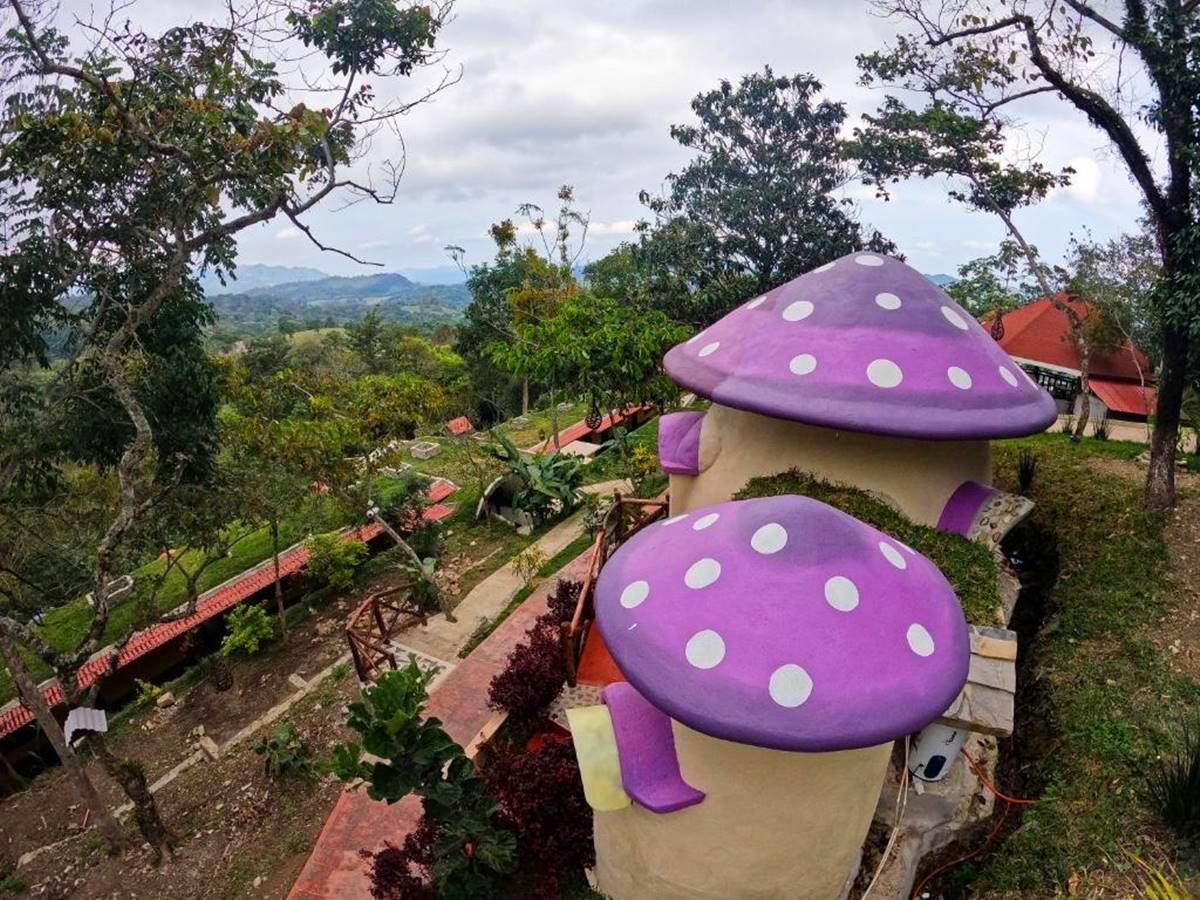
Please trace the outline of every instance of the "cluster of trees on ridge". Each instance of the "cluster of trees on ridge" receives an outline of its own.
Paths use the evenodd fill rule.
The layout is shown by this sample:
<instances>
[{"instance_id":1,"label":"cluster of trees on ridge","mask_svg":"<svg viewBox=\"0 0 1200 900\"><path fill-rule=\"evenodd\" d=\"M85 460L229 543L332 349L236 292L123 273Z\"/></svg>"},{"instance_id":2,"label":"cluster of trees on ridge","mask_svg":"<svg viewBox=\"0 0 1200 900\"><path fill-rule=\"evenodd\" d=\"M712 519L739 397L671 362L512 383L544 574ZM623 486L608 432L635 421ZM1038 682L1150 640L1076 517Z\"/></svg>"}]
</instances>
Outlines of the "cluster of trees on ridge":
<instances>
[{"instance_id":1,"label":"cluster of trees on ridge","mask_svg":"<svg viewBox=\"0 0 1200 900\"><path fill-rule=\"evenodd\" d=\"M1107 318L1073 328L1084 349L1104 342L1113 329L1140 336L1156 362L1159 390L1145 499L1155 507L1174 503L1174 454L1185 389L1197 380L1197 127L1199 10L1181 2L1128 3L1119 22L1076 0L1034 16L1018 4L963 3L946 19L944 5L879 0L902 27L893 45L860 57L862 80L922 98L915 106L892 95L847 136L845 111L812 75L780 76L766 69L697 96L695 123L670 129L694 157L659 193L641 195L649 214L637 238L575 273L588 220L565 187L553 219L531 204L517 210L543 239L540 247L520 245L511 220L492 226L496 258L470 267L465 323L429 338L369 316L304 347L273 337L254 341L241 357L215 358L204 343L215 317L199 286L200 273L232 271L242 230L284 218L325 251L305 215L335 194L387 205L397 199L401 162L374 167L381 180L363 181L355 168L373 132L454 82L456 72L411 99L382 101L364 80L399 82L442 58L435 42L452 4L404 6L360 0L307 8L266 0L255 9L288 43L308 49L312 74L290 80L235 10L220 23L194 23L154 35L111 27L94 46L78 47L56 27L53 5L36 0L3 0L17 23L0 41L6 104L0 116L0 309L6 324L0 340L0 654L114 846L129 842L103 805L24 670L27 655L40 659L59 676L72 706L92 703L98 688L77 683L78 668L107 640L114 579L167 541L219 552L235 519L277 524L319 482L359 514L373 499L347 461L448 414L468 412L485 424L527 407L538 395L586 397L596 411L672 396L657 363L668 346L759 292L854 249L898 252L886 237L864 226L839 191L855 178L886 190L904 178L946 178L952 199L1003 222L1011 240L996 257L967 266L957 295L976 313L1005 309L1031 293L1012 289L1015 271L1045 296L1064 284L1096 301ZM1080 239L1065 267L1049 267L1022 234L1016 218L1072 175L1005 154L1010 107L1038 93L1052 95L1085 115L1111 141L1146 200L1146 230L1104 245ZM1100 38L1142 65L1150 88L1140 115L1163 143L1166 172L1156 174L1124 108L1083 72ZM87 741L136 803L143 836L162 854L172 843L134 764L112 758L99 734ZM36 615L74 600L86 586L93 596L88 619L71 649L50 646L36 627ZM313 110L304 101L315 82L327 89L329 106Z\"/></svg>"}]
</instances>

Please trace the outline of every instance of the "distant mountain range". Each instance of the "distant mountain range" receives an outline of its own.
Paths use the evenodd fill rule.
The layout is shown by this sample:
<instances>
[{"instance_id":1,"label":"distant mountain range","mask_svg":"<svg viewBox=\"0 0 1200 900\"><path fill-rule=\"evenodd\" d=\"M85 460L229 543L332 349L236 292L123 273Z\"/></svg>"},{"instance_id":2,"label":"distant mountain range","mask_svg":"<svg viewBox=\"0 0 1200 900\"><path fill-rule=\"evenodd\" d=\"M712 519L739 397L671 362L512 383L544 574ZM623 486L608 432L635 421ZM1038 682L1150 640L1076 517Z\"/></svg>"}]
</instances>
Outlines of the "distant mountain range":
<instances>
[{"instance_id":1,"label":"distant mountain range","mask_svg":"<svg viewBox=\"0 0 1200 900\"><path fill-rule=\"evenodd\" d=\"M953 276L941 273L937 274L926 274L925 277L938 286L943 288L960 280Z\"/></svg>"},{"instance_id":2,"label":"distant mountain range","mask_svg":"<svg viewBox=\"0 0 1200 900\"><path fill-rule=\"evenodd\" d=\"M224 325L236 328L273 326L280 317L290 317L302 323L308 320L332 320L339 323L359 320L368 310L375 309L387 320L416 324L459 321L470 297L464 284L434 285L418 284L398 272L351 277L331 276L314 269L250 265L239 268L240 278L231 284L241 288L249 283L254 286L236 292L210 291L209 296Z\"/></svg>"},{"instance_id":3,"label":"distant mountain range","mask_svg":"<svg viewBox=\"0 0 1200 900\"><path fill-rule=\"evenodd\" d=\"M313 268L252 264L239 266L235 272L236 278L230 278L224 286L215 274L209 273L200 280L206 295L210 297L221 294L243 293L259 288L272 286L280 284L313 281L328 278L329 274Z\"/></svg>"}]
</instances>

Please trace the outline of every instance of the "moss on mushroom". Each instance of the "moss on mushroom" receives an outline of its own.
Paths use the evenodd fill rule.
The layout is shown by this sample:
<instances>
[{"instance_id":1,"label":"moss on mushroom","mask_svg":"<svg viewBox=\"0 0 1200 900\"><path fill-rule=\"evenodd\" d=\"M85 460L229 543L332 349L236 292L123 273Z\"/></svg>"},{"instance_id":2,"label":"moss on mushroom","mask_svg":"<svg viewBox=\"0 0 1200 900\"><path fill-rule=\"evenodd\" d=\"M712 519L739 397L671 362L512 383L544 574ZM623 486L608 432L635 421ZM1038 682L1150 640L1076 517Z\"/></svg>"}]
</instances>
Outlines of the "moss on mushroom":
<instances>
[{"instance_id":1,"label":"moss on mushroom","mask_svg":"<svg viewBox=\"0 0 1200 900\"><path fill-rule=\"evenodd\" d=\"M986 547L961 536L914 523L903 514L867 492L847 485L829 482L796 468L776 475L754 478L733 497L738 500L784 495L802 495L821 501L858 519L890 535L925 556L937 566L955 590L968 622L994 625L1001 605L997 562Z\"/></svg>"}]
</instances>

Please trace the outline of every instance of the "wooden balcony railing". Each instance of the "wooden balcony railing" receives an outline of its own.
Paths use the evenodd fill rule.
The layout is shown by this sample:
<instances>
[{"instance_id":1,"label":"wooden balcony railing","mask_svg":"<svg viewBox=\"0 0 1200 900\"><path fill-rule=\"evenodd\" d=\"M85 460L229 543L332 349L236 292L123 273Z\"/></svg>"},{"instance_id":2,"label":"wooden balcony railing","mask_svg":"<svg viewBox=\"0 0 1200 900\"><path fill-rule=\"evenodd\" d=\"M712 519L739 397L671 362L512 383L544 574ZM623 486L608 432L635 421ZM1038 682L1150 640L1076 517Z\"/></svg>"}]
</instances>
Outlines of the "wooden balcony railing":
<instances>
[{"instance_id":1,"label":"wooden balcony railing","mask_svg":"<svg viewBox=\"0 0 1200 900\"><path fill-rule=\"evenodd\" d=\"M354 610L345 629L346 636L360 681L373 681L383 672L385 663L392 669L398 668L396 656L391 646L391 639L394 634L418 622L426 625L426 615L414 596L415 583L409 582L383 592L371 594Z\"/></svg>"},{"instance_id":2,"label":"wooden balcony railing","mask_svg":"<svg viewBox=\"0 0 1200 900\"><path fill-rule=\"evenodd\" d=\"M568 684L575 686L579 663L587 636L594 618L593 593L600 571L615 550L627 539L666 514L668 504L665 494L651 500L623 497L617 492L612 506L597 530L592 546L589 564L571 622L562 626L563 648L568 676Z\"/></svg>"}]
</instances>

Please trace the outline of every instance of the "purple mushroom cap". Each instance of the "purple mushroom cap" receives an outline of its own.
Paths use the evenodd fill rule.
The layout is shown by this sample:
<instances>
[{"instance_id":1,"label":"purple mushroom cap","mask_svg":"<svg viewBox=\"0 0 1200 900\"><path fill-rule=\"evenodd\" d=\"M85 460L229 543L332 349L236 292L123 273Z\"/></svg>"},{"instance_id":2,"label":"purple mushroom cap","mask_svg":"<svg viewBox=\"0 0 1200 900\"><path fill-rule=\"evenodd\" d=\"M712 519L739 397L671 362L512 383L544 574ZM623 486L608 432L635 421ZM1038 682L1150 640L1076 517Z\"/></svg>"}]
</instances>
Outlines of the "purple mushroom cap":
<instances>
[{"instance_id":1,"label":"purple mushroom cap","mask_svg":"<svg viewBox=\"0 0 1200 900\"><path fill-rule=\"evenodd\" d=\"M973 439L1025 435L1043 430L1057 417L1053 398L1033 382L974 319L926 277L898 260L871 253L856 253L820 267L746 303L666 355L663 365L677 383L720 404L777 418L854 431L928 439Z\"/></svg>"},{"instance_id":2,"label":"purple mushroom cap","mask_svg":"<svg viewBox=\"0 0 1200 900\"><path fill-rule=\"evenodd\" d=\"M613 658L629 682L655 706L683 724L714 737L783 750L828 751L876 745L919 730L945 712L966 682L970 653L967 625L954 591L934 564L884 533L818 501L795 495L714 504L648 527L622 545L600 572L595 595L597 622Z\"/></svg>"}]
</instances>

